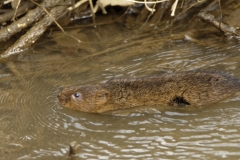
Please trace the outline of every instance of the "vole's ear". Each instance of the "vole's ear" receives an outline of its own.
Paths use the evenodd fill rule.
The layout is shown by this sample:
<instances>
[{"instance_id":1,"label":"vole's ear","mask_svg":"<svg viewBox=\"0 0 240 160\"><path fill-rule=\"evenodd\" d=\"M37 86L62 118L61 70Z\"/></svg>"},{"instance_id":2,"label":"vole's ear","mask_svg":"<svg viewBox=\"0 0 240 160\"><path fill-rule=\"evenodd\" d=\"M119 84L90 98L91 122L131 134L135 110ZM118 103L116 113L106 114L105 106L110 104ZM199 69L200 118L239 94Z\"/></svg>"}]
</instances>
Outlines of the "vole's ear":
<instances>
[{"instance_id":1,"label":"vole's ear","mask_svg":"<svg viewBox=\"0 0 240 160\"><path fill-rule=\"evenodd\" d=\"M103 89L103 90L98 91L97 96L100 98L108 98L110 94L109 91Z\"/></svg>"},{"instance_id":2,"label":"vole's ear","mask_svg":"<svg viewBox=\"0 0 240 160\"><path fill-rule=\"evenodd\" d=\"M110 92L106 90L102 90L98 91L98 92L96 96L98 106L99 105L103 105L107 103L110 95Z\"/></svg>"}]
</instances>

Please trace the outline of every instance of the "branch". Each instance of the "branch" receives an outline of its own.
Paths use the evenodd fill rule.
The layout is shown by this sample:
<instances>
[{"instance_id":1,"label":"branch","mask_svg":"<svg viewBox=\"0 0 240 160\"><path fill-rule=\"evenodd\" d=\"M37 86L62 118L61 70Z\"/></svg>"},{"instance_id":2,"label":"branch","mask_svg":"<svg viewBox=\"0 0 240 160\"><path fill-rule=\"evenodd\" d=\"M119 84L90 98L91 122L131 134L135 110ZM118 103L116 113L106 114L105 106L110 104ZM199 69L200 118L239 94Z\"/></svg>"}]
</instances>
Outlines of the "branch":
<instances>
[{"instance_id":1,"label":"branch","mask_svg":"<svg viewBox=\"0 0 240 160\"><path fill-rule=\"evenodd\" d=\"M54 21L60 18L65 15L68 11L66 6L57 6L59 7L54 7L50 12L51 18L49 15L45 15L43 19L42 19L37 23L24 35L14 43L14 45L7 49L4 53L0 55L1 58L7 58L12 55L20 52L25 50L33 44L31 43L35 43L36 40L46 31L47 27L51 25Z\"/></svg>"}]
</instances>

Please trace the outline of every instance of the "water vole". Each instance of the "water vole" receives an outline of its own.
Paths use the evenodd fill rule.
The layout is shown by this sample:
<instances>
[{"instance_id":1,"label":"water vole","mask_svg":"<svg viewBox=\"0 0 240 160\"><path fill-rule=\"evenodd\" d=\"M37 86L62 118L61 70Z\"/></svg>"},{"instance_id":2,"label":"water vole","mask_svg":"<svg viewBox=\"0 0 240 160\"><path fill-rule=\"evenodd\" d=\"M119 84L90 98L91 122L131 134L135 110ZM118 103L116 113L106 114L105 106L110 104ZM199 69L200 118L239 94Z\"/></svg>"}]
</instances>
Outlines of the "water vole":
<instances>
[{"instance_id":1,"label":"water vole","mask_svg":"<svg viewBox=\"0 0 240 160\"><path fill-rule=\"evenodd\" d=\"M132 107L147 105L181 106L202 106L217 102L239 91L240 91L240 80L228 75L216 72L199 72L189 71L191 72L168 73L157 76L149 76L137 78L132 78L126 79L120 78L112 79L106 82L92 85L86 85L69 87L64 89L59 93L58 98L60 102L63 106L85 112L94 113L100 113L112 110L129 108Z\"/></svg>"}]
</instances>

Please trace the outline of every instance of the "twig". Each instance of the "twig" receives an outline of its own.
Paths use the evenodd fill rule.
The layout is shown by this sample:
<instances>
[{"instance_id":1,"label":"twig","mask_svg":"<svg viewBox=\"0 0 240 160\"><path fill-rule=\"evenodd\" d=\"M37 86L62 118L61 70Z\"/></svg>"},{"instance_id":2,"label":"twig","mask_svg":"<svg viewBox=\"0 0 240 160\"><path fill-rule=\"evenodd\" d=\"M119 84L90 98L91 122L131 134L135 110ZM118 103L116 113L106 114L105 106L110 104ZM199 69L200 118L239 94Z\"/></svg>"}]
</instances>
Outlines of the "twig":
<instances>
[{"instance_id":1,"label":"twig","mask_svg":"<svg viewBox=\"0 0 240 160\"><path fill-rule=\"evenodd\" d=\"M34 4L28 1L26 2L17 9L16 14L17 16L21 15L25 13L30 9L34 8L35 6ZM9 11L5 13L0 16L0 23L2 23L8 21L14 16L15 10L10 10L12 11Z\"/></svg>"},{"instance_id":2,"label":"twig","mask_svg":"<svg viewBox=\"0 0 240 160\"><path fill-rule=\"evenodd\" d=\"M66 8L70 11L71 11L77 8L83 4L84 3L90 0L82 0L78 2L73 6Z\"/></svg>"},{"instance_id":3,"label":"twig","mask_svg":"<svg viewBox=\"0 0 240 160\"><path fill-rule=\"evenodd\" d=\"M25 16L21 18L17 21L14 22L6 27L2 28L0 31L0 41L4 41L8 40L11 36L19 32L23 29L25 28L34 22L38 20L43 16L44 12L40 7L38 7L34 9L29 11ZM51 1L46 0L41 3L42 7L46 8L53 7L61 2L61 0L57 0Z\"/></svg>"},{"instance_id":4,"label":"twig","mask_svg":"<svg viewBox=\"0 0 240 160\"><path fill-rule=\"evenodd\" d=\"M171 16L175 16L176 7L178 3L178 0L175 0L175 1L172 6L171 11L172 11Z\"/></svg>"},{"instance_id":5,"label":"twig","mask_svg":"<svg viewBox=\"0 0 240 160\"><path fill-rule=\"evenodd\" d=\"M35 42L44 32L47 28L49 26L54 22L53 19L58 19L68 13L67 7L65 6L59 6L53 8L50 13L52 17L52 18L47 15L45 15L43 19L34 25L28 32L15 42L15 44L6 50L0 57L3 58L7 58L12 55L20 52L23 51L32 45L32 43L36 43Z\"/></svg>"},{"instance_id":6,"label":"twig","mask_svg":"<svg viewBox=\"0 0 240 160\"><path fill-rule=\"evenodd\" d=\"M47 8L42 7L41 5L37 3L32 0L30 1L32 2L43 9L50 17L52 20L60 29L65 35L70 37L74 39L80 43L81 41L73 36L66 33L64 30L59 24L52 16L46 9ZM68 10L67 11L68 13Z\"/></svg>"},{"instance_id":7,"label":"twig","mask_svg":"<svg viewBox=\"0 0 240 160\"><path fill-rule=\"evenodd\" d=\"M239 36L237 37L236 37L237 39L240 35L240 33L236 28L226 24L222 23L223 22L218 22L212 14L204 12L200 12L198 15L199 17L208 22L218 29L224 32L225 33L230 33L236 36Z\"/></svg>"},{"instance_id":8,"label":"twig","mask_svg":"<svg viewBox=\"0 0 240 160\"><path fill-rule=\"evenodd\" d=\"M17 2L17 6L16 6L14 15L12 19L14 22L17 14L17 11L21 2L21 0L18 0Z\"/></svg>"}]
</instances>

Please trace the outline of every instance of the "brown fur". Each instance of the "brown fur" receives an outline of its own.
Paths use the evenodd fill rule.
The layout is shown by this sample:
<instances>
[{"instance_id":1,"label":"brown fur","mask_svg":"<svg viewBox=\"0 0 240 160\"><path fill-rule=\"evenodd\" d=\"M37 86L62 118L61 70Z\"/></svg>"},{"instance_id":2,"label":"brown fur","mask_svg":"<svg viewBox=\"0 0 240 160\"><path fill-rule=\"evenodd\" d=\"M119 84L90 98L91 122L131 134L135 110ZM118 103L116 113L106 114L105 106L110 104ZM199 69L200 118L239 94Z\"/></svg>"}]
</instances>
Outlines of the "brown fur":
<instances>
[{"instance_id":1,"label":"brown fur","mask_svg":"<svg viewBox=\"0 0 240 160\"><path fill-rule=\"evenodd\" d=\"M85 112L96 113L100 113L112 110L129 108L132 107L146 105L152 105L187 106L202 106L217 102L239 91L240 91L240 81L237 79L225 74L209 72L178 72L180 73L164 74L157 76L151 76L128 79L113 79L101 84L77 86L65 88L58 96L60 103L66 107Z\"/></svg>"}]
</instances>

